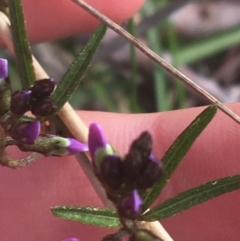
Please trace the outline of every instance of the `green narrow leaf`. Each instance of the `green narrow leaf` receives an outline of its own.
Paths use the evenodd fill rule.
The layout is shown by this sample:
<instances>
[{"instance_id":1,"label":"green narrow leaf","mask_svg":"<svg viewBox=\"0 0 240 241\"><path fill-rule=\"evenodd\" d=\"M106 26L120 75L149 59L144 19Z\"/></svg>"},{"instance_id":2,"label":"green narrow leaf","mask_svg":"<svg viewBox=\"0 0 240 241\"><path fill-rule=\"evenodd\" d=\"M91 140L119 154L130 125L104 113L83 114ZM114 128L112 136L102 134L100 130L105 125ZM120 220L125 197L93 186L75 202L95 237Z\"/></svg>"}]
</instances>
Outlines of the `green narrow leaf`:
<instances>
[{"instance_id":1,"label":"green narrow leaf","mask_svg":"<svg viewBox=\"0 0 240 241\"><path fill-rule=\"evenodd\" d=\"M35 80L35 75L32 63L32 57L29 42L28 42L26 30L24 16L22 7L21 2L20 0L10 0L8 1L9 5L9 12L10 16L12 33L15 52L21 82L22 86L23 89L27 89L30 85L32 85Z\"/></svg>"},{"instance_id":2,"label":"green narrow leaf","mask_svg":"<svg viewBox=\"0 0 240 241\"><path fill-rule=\"evenodd\" d=\"M86 45L80 52L75 60L74 60L57 87L53 95L53 99L59 110L66 103L72 94L78 87L80 83L81 78L84 74L89 65L89 64L101 41L106 31L106 26L104 25L100 25L96 31L94 33Z\"/></svg>"},{"instance_id":3,"label":"green narrow leaf","mask_svg":"<svg viewBox=\"0 0 240 241\"><path fill-rule=\"evenodd\" d=\"M216 113L217 109L216 105L212 105L207 108L195 118L192 122L177 138L165 154L162 160L165 171L163 177L160 181L156 183L146 196L144 197L145 205L144 203L146 209L153 203L160 194L162 190L179 164L180 162L187 153L196 139L210 122Z\"/></svg>"},{"instance_id":4,"label":"green narrow leaf","mask_svg":"<svg viewBox=\"0 0 240 241\"><path fill-rule=\"evenodd\" d=\"M235 46L240 43L240 31L238 27L230 29L217 33L212 36L208 36L195 42L191 44L190 44L186 47L181 48L181 49L177 55L179 65L183 65L196 62L213 55L225 50L231 47Z\"/></svg>"},{"instance_id":5,"label":"green narrow leaf","mask_svg":"<svg viewBox=\"0 0 240 241\"><path fill-rule=\"evenodd\" d=\"M116 213L114 210L103 208L82 207L70 206L56 206L51 209L53 214L58 217L69 220L77 221L85 224L98 226L103 227L112 228L116 228L120 226L120 222Z\"/></svg>"},{"instance_id":6,"label":"green narrow leaf","mask_svg":"<svg viewBox=\"0 0 240 241\"><path fill-rule=\"evenodd\" d=\"M153 208L142 216L141 219L145 221L151 221L160 220L174 215L178 213L188 209L194 206L214 198L229 192L231 192L240 188L240 175L234 175L236 176L227 177L208 182L202 185L183 192L176 196Z\"/></svg>"}]
</instances>

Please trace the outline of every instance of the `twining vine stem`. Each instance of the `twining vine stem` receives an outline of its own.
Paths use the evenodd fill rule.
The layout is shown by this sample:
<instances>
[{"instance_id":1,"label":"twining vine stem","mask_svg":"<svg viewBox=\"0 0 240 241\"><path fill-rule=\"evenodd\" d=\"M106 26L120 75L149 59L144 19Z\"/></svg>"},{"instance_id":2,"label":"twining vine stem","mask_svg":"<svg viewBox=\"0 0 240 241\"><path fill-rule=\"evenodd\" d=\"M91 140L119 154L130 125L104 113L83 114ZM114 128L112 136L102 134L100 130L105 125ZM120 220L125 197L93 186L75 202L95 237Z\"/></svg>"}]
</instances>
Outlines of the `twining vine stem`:
<instances>
[{"instance_id":1,"label":"twining vine stem","mask_svg":"<svg viewBox=\"0 0 240 241\"><path fill-rule=\"evenodd\" d=\"M195 91L208 100L212 103L217 105L219 109L227 115L236 122L240 125L240 117L226 106L213 96L195 83L194 82L168 63L150 49L129 33L120 26L111 20L106 16L94 8L83 0L71 0L75 3L106 25L121 36L130 42L152 60L156 63L164 68L165 70L185 84L187 86Z\"/></svg>"}]
</instances>

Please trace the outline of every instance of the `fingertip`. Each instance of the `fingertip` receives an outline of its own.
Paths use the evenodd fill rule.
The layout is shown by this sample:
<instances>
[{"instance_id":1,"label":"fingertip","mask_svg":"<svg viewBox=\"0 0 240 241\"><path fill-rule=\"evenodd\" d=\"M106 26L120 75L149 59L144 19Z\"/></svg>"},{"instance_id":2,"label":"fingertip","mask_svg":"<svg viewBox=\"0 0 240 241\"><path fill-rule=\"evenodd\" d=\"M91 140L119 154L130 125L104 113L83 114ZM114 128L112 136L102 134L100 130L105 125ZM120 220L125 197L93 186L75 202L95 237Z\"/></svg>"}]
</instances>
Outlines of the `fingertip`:
<instances>
[{"instance_id":1,"label":"fingertip","mask_svg":"<svg viewBox=\"0 0 240 241\"><path fill-rule=\"evenodd\" d=\"M59 0L60 1L50 0L34 1L23 0L24 10L29 37L32 43L35 43L44 41L57 39L89 31L93 31L100 22L97 20L84 10L71 1ZM120 23L131 17L136 12L137 12L145 0L132 0L131 3L127 0L118 1L114 0L110 0L106 3L102 1L93 0L89 0L88 3L114 21Z\"/></svg>"}]
</instances>

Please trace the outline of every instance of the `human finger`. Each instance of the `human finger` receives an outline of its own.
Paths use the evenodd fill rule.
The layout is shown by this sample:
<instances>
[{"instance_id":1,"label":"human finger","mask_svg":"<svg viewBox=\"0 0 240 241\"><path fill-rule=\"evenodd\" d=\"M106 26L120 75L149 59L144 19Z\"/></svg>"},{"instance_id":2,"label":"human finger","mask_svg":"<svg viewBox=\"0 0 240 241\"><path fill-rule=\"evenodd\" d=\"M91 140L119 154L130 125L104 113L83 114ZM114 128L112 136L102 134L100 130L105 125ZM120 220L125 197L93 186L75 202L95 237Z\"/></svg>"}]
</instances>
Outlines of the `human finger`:
<instances>
[{"instance_id":1,"label":"human finger","mask_svg":"<svg viewBox=\"0 0 240 241\"><path fill-rule=\"evenodd\" d=\"M77 34L88 31L92 31L100 23L97 20L70 0L50 0L34 1L22 0L23 4L27 28L29 37L32 43L47 41L61 38ZM132 0L131 3L127 0L118 1L114 0L105 1L91 0L86 1L100 11L105 14L113 20L120 23L131 17L140 8L144 1L145 0Z\"/></svg>"},{"instance_id":2,"label":"human finger","mask_svg":"<svg viewBox=\"0 0 240 241\"><path fill-rule=\"evenodd\" d=\"M65 158L44 158L25 168L14 171L4 168L0 168L1 193L5 193L0 199L0 205L2 212L0 219L0 229L7 241L17 237L21 240L32 239L37 236L41 240L60 240L68 236L77 236L83 240L100 240L99 236L106 235L107 231L72 222L58 219L52 216L49 209L50 206L62 204L101 206L101 203L82 171L72 156ZM186 189L210 180L228 175L239 173L238 157L240 153L238 146L238 125L223 114L219 112L210 125L204 131L180 165L164 190L159 201L169 198ZM103 127L109 142L123 154L127 152L130 143L144 130L148 130L153 134L155 155L160 158L172 142L203 108L152 114L132 115L95 112L80 112L82 119L88 124L92 122L99 122ZM236 191L203 204L163 221L164 225L171 235L177 240L201 240L205 239L210 240L223 240L227 237L234 241L239 235L238 227L234 224L239 223L239 214L238 201L240 194ZM230 107L237 111L239 105L235 104ZM10 232L13 228L16 232ZM196 219L196 224L192 222Z\"/></svg>"}]
</instances>

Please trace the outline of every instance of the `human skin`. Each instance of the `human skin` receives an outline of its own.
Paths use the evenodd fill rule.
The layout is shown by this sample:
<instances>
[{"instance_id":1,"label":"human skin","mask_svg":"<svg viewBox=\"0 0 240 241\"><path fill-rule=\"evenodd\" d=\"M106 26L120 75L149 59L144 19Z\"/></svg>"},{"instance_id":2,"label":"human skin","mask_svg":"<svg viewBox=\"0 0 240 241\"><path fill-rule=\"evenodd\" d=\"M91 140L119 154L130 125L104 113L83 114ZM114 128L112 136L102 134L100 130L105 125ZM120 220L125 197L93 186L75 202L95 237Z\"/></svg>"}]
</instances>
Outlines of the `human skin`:
<instances>
[{"instance_id":1,"label":"human skin","mask_svg":"<svg viewBox=\"0 0 240 241\"><path fill-rule=\"evenodd\" d=\"M80 167L74 156L60 158L54 157L43 157L33 164L21 169L14 170L4 167L0 167L0 240L9 241L15 240L22 241L30 240L43 241L47 240L58 241L71 236L77 237L84 241L100 241L103 236L112 230L102 229L60 219L53 216L50 211L49 207L57 205L80 205L103 206ZM239 142L240 136L239 125L219 111L213 120L197 140L168 183L158 201L161 201L173 196L182 191L211 180L229 175L239 174L240 170L239 159L240 153ZM142 131L147 130L151 132L154 142L154 153L160 159L174 140L204 108L193 108L184 110L150 114L120 114L97 112L78 112L86 124L97 122L101 124L110 143L123 154L127 152L129 145ZM163 225L176 241L229 240L234 241L239 239L240 210L239 206L240 192L239 190L205 203L162 221ZM42 27L41 37L36 37L33 41L50 39L70 35L77 32L86 31L95 27L97 23L89 19L89 15L81 15L87 24L83 29L74 30L67 28L68 24L56 23L55 30L51 29L50 23L56 21L51 19L61 11L67 11L67 6L61 5L64 1L58 1L58 11L54 11L48 18L49 24ZM120 20L127 18L141 5L142 1L133 1L126 11L119 13L119 6L110 7L109 0L106 8L97 6L103 11ZM29 12L35 5L27 5L29 1L24 1L26 15L30 17L28 22L33 18ZM18 158L24 154L14 148L8 150L11 155ZM230 108L240 114L240 104L230 104ZM45 1L34 1L38 4L43 3L42 7L38 5L39 13L43 10L49 12L43 7ZM38 31L30 27L30 36L34 36ZM54 6L54 1L46 1L47 7ZM128 5L129 1L121 1L121 3ZM76 22L82 23L81 19L76 19Z\"/></svg>"}]
</instances>

